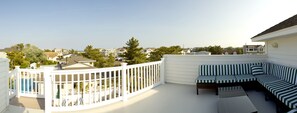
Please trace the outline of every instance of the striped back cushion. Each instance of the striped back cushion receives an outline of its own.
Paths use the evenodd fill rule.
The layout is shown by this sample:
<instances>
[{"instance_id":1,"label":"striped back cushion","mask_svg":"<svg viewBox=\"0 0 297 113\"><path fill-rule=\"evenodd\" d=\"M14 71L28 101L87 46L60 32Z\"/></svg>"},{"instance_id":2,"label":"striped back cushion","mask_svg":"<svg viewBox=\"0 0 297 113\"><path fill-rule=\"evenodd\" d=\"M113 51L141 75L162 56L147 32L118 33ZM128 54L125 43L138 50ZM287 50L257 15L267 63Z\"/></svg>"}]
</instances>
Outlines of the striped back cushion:
<instances>
[{"instance_id":1,"label":"striped back cushion","mask_svg":"<svg viewBox=\"0 0 297 113\"><path fill-rule=\"evenodd\" d=\"M271 74L281 79L293 84L297 85L297 69L295 68L293 68L281 65L275 64L269 64L273 66L270 66Z\"/></svg>"},{"instance_id":2,"label":"striped back cushion","mask_svg":"<svg viewBox=\"0 0 297 113\"><path fill-rule=\"evenodd\" d=\"M286 72L286 76L285 74L284 80L290 83L297 85L297 80L296 82L297 76L297 69L293 68L287 67Z\"/></svg>"},{"instance_id":3,"label":"striped back cushion","mask_svg":"<svg viewBox=\"0 0 297 113\"><path fill-rule=\"evenodd\" d=\"M273 65L272 68L273 68L272 71L272 75L273 75L283 80L284 80L284 72L285 74L284 66L279 65L275 64L271 64Z\"/></svg>"},{"instance_id":4,"label":"striped back cushion","mask_svg":"<svg viewBox=\"0 0 297 113\"><path fill-rule=\"evenodd\" d=\"M269 67L270 63L262 63L262 67L264 74L269 74L268 71L269 71Z\"/></svg>"},{"instance_id":5,"label":"striped back cushion","mask_svg":"<svg viewBox=\"0 0 297 113\"><path fill-rule=\"evenodd\" d=\"M236 68L235 73L235 75L243 75L248 74L250 69L249 70L249 65L251 64L235 64Z\"/></svg>"},{"instance_id":6,"label":"striped back cushion","mask_svg":"<svg viewBox=\"0 0 297 113\"><path fill-rule=\"evenodd\" d=\"M200 65L200 68L199 75L204 76L215 76L217 74L216 65Z\"/></svg>"},{"instance_id":7,"label":"striped back cushion","mask_svg":"<svg viewBox=\"0 0 297 113\"><path fill-rule=\"evenodd\" d=\"M258 65L252 65L251 67L252 73L252 75L255 75L253 76L258 75L263 75L264 74L262 66Z\"/></svg>"},{"instance_id":8,"label":"striped back cushion","mask_svg":"<svg viewBox=\"0 0 297 113\"><path fill-rule=\"evenodd\" d=\"M260 65L263 63L244 63L242 64L225 64L217 65L217 69L218 69L217 73L219 76L222 75L241 75L252 74L252 71L250 66L253 65Z\"/></svg>"},{"instance_id":9,"label":"striped back cushion","mask_svg":"<svg viewBox=\"0 0 297 113\"><path fill-rule=\"evenodd\" d=\"M218 76L227 75L234 75L235 73L234 68L235 70L235 65L229 64L223 64L221 65L217 65L218 72L217 73Z\"/></svg>"}]
</instances>

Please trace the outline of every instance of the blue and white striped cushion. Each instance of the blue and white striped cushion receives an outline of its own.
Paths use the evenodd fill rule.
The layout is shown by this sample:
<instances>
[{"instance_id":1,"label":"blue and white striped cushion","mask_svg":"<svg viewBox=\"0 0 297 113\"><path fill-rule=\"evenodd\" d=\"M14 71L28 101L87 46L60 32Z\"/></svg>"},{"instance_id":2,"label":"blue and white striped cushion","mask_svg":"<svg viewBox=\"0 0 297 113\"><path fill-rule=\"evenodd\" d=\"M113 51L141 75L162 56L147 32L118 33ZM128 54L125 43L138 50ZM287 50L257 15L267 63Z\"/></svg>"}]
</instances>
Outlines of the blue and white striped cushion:
<instances>
[{"instance_id":1,"label":"blue and white striped cushion","mask_svg":"<svg viewBox=\"0 0 297 113\"><path fill-rule=\"evenodd\" d=\"M290 67L286 68L286 72L284 78L284 80L290 83L297 85L297 80L296 82L297 78L297 69L289 68Z\"/></svg>"},{"instance_id":2,"label":"blue and white striped cushion","mask_svg":"<svg viewBox=\"0 0 297 113\"><path fill-rule=\"evenodd\" d=\"M288 89L278 93L277 96L277 98L290 108L292 109L297 107L297 87L293 87L295 88Z\"/></svg>"},{"instance_id":3,"label":"blue and white striped cushion","mask_svg":"<svg viewBox=\"0 0 297 113\"><path fill-rule=\"evenodd\" d=\"M258 65L252 65L251 67L252 73L254 76L259 75L263 75L264 74L262 66Z\"/></svg>"},{"instance_id":4,"label":"blue and white striped cushion","mask_svg":"<svg viewBox=\"0 0 297 113\"><path fill-rule=\"evenodd\" d=\"M200 71L199 75L202 76L214 76L218 73L216 72L217 70L215 65L200 65L200 69L199 73Z\"/></svg>"},{"instance_id":5,"label":"blue and white striped cushion","mask_svg":"<svg viewBox=\"0 0 297 113\"><path fill-rule=\"evenodd\" d=\"M215 79L217 77L213 76L198 76L197 81L196 79L196 83L215 83L216 82Z\"/></svg>"},{"instance_id":6,"label":"blue and white striped cushion","mask_svg":"<svg viewBox=\"0 0 297 113\"><path fill-rule=\"evenodd\" d=\"M263 63L262 66L264 74L268 74L267 75L271 73L268 73L269 69L269 65L271 64L267 63Z\"/></svg>"},{"instance_id":7,"label":"blue and white striped cushion","mask_svg":"<svg viewBox=\"0 0 297 113\"><path fill-rule=\"evenodd\" d=\"M288 113L297 113L297 109L293 109L287 112Z\"/></svg>"},{"instance_id":8,"label":"blue and white striped cushion","mask_svg":"<svg viewBox=\"0 0 297 113\"><path fill-rule=\"evenodd\" d=\"M256 77L258 82L264 86L268 83L273 82L281 80L280 79L274 76L270 75L260 75L258 76L254 76Z\"/></svg>"},{"instance_id":9,"label":"blue and white striped cushion","mask_svg":"<svg viewBox=\"0 0 297 113\"><path fill-rule=\"evenodd\" d=\"M256 81L256 77L255 77L252 75L237 75L235 76L238 83L239 82L245 82Z\"/></svg>"},{"instance_id":10,"label":"blue and white striped cushion","mask_svg":"<svg viewBox=\"0 0 297 113\"><path fill-rule=\"evenodd\" d=\"M225 83L236 83L236 79L235 76L231 75L227 75L223 76L216 76L216 83L220 83L218 84Z\"/></svg>"},{"instance_id":11,"label":"blue and white striped cushion","mask_svg":"<svg viewBox=\"0 0 297 113\"><path fill-rule=\"evenodd\" d=\"M286 90L295 86L296 85L294 85L282 80L278 81L268 83L265 85L266 89L268 89L272 94L277 95L277 93L281 92L282 91Z\"/></svg>"}]
</instances>

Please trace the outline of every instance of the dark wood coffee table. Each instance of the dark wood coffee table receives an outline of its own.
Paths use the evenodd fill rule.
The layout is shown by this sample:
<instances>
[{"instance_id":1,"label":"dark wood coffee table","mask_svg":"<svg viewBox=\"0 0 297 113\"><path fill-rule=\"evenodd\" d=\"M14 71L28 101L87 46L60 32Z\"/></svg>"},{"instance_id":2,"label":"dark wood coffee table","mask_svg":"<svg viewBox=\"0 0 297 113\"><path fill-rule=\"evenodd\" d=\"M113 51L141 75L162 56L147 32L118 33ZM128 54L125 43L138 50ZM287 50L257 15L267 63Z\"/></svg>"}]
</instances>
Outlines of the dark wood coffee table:
<instances>
[{"instance_id":1,"label":"dark wood coffee table","mask_svg":"<svg viewBox=\"0 0 297 113\"><path fill-rule=\"evenodd\" d=\"M250 100L241 86L233 86L231 87L219 87L218 90L219 99L218 104L218 113L257 113L257 109L256 108Z\"/></svg>"}]
</instances>

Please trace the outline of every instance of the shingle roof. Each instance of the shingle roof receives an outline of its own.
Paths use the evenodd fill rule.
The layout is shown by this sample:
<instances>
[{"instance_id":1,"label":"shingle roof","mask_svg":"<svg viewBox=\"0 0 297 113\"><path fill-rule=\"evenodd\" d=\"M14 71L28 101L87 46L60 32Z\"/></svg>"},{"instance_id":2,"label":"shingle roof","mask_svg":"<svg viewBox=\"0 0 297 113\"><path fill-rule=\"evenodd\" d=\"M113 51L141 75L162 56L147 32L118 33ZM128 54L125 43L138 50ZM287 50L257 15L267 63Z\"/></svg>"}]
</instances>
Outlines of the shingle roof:
<instances>
[{"instance_id":1,"label":"shingle roof","mask_svg":"<svg viewBox=\"0 0 297 113\"><path fill-rule=\"evenodd\" d=\"M57 54L59 53L53 52L44 52L44 54L48 57L53 58L59 55Z\"/></svg>"},{"instance_id":2,"label":"shingle roof","mask_svg":"<svg viewBox=\"0 0 297 113\"><path fill-rule=\"evenodd\" d=\"M263 35L276 31L286 28L297 25L297 14L277 24L262 32L258 34L253 37L251 38L253 38Z\"/></svg>"},{"instance_id":3,"label":"shingle roof","mask_svg":"<svg viewBox=\"0 0 297 113\"><path fill-rule=\"evenodd\" d=\"M67 62L65 63L67 64L63 66L67 66L72 65L74 64L84 62L95 62L95 60L93 60L86 58L82 56L74 55L70 56L72 57L62 59L61 61Z\"/></svg>"}]
</instances>

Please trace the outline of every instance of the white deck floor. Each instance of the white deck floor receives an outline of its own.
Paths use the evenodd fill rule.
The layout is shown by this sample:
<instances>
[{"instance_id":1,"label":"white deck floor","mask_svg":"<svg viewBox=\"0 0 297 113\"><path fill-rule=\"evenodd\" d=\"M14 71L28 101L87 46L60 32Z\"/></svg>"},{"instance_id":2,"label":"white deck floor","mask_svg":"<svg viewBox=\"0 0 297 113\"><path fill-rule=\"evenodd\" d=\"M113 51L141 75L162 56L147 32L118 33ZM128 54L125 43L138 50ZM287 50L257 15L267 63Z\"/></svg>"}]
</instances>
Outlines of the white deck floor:
<instances>
[{"instance_id":1,"label":"white deck floor","mask_svg":"<svg viewBox=\"0 0 297 113\"><path fill-rule=\"evenodd\" d=\"M116 103L98 108L86 110L78 111L66 112L69 113L217 113L217 105L218 97L213 90L200 90L200 95L196 95L195 89L195 85L187 85L173 84L167 83L167 84L159 86L155 88L137 96L128 99L128 101ZM275 113L275 104L270 101L265 101L263 93L252 90L247 92L249 97L254 104L258 110L258 113ZM12 111L17 111L15 107L9 106L7 113L12 113ZM30 113L35 111L30 110L26 110L23 112ZM21 111L23 110L18 110Z\"/></svg>"},{"instance_id":2,"label":"white deck floor","mask_svg":"<svg viewBox=\"0 0 297 113\"><path fill-rule=\"evenodd\" d=\"M217 105L218 97L213 90L200 90L200 95L196 95L195 87L196 86L192 85L168 84L162 85L144 93L135 97L131 98L125 102L121 102L105 106L100 108L88 110L73 112L72 113L103 113L217 113ZM254 104L258 110L258 113L275 113L275 104L270 101L265 101L263 93L251 90L247 92L251 100Z\"/></svg>"}]
</instances>

